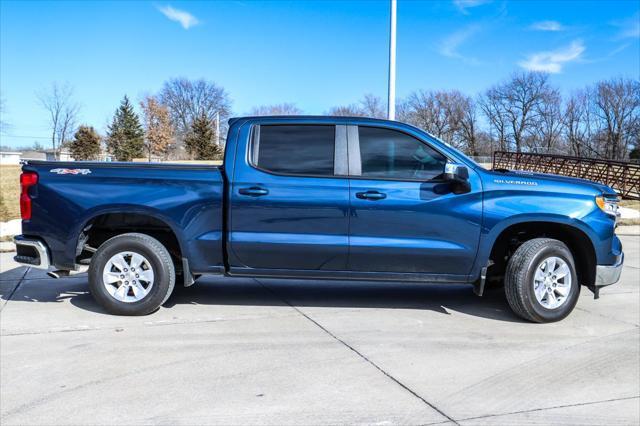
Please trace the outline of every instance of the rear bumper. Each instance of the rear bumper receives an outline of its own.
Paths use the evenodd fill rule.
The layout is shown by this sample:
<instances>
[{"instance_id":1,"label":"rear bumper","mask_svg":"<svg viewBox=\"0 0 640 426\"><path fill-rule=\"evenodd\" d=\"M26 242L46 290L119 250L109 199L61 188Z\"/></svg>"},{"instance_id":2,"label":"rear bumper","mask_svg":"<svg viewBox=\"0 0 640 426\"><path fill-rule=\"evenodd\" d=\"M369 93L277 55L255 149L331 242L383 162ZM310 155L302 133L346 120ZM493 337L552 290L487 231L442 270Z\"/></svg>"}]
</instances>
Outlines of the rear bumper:
<instances>
[{"instance_id":1,"label":"rear bumper","mask_svg":"<svg viewBox=\"0 0 640 426\"><path fill-rule=\"evenodd\" d=\"M40 240L19 235L14 238L17 253L14 259L17 262L34 268L47 269L51 266L51 259L47 246Z\"/></svg>"},{"instance_id":2,"label":"rear bumper","mask_svg":"<svg viewBox=\"0 0 640 426\"><path fill-rule=\"evenodd\" d=\"M611 285L619 281L623 266L624 258L624 253L621 253L619 257L617 262L613 265L597 265L596 270L596 276L595 287L601 287Z\"/></svg>"}]
</instances>

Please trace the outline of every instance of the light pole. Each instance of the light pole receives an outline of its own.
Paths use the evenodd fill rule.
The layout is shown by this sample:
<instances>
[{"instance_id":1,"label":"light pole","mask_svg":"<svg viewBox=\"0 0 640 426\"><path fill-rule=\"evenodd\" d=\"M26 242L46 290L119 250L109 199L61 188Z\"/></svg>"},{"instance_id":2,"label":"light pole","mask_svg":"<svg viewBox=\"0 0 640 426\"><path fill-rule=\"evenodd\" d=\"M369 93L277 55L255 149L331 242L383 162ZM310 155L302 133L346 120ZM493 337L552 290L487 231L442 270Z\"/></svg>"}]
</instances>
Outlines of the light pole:
<instances>
[{"instance_id":1,"label":"light pole","mask_svg":"<svg viewBox=\"0 0 640 426\"><path fill-rule=\"evenodd\" d=\"M388 120L395 120L395 86L396 64L396 14L397 0L390 0L390 27L389 50L388 99Z\"/></svg>"},{"instance_id":2,"label":"light pole","mask_svg":"<svg viewBox=\"0 0 640 426\"><path fill-rule=\"evenodd\" d=\"M215 121L216 129L216 145L219 146L220 146L220 124L219 111L216 111Z\"/></svg>"}]
</instances>

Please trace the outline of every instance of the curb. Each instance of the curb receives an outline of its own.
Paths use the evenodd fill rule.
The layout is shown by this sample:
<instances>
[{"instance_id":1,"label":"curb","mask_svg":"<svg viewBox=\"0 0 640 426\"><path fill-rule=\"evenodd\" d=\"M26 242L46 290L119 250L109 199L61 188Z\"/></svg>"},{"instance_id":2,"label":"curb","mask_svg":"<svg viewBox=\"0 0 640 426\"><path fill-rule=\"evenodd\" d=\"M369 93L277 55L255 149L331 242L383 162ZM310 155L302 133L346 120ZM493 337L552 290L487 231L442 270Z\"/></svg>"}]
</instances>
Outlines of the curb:
<instances>
[{"instance_id":1,"label":"curb","mask_svg":"<svg viewBox=\"0 0 640 426\"><path fill-rule=\"evenodd\" d=\"M617 227L615 231L616 235L621 236L639 236L640 234L640 225L621 225Z\"/></svg>"}]
</instances>

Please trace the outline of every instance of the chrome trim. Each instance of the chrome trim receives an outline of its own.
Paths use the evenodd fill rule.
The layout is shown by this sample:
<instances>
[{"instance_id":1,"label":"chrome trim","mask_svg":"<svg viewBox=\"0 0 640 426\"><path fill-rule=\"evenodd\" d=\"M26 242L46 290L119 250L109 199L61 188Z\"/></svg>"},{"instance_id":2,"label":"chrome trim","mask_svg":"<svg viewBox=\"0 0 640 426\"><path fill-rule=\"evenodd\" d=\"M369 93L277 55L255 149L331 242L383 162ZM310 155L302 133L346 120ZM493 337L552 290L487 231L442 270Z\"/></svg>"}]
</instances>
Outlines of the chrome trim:
<instances>
[{"instance_id":1,"label":"chrome trim","mask_svg":"<svg viewBox=\"0 0 640 426\"><path fill-rule=\"evenodd\" d=\"M596 274L595 287L601 287L611 285L619 281L620 277L623 268L624 256L624 252L620 257L619 262L613 265L597 265L596 270Z\"/></svg>"},{"instance_id":2,"label":"chrome trim","mask_svg":"<svg viewBox=\"0 0 640 426\"><path fill-rule=\"evenodd\" d=\"M22 239L14 238L14 242L17 248L18 245L25 246L33 247L37 252L40 260L40 264L36 265L25 263L21 263L24 265L35 268L42 269L49 269L50 265L51 265L48 250L44 243L38 240Z\"/></svg>"}]
</instances>

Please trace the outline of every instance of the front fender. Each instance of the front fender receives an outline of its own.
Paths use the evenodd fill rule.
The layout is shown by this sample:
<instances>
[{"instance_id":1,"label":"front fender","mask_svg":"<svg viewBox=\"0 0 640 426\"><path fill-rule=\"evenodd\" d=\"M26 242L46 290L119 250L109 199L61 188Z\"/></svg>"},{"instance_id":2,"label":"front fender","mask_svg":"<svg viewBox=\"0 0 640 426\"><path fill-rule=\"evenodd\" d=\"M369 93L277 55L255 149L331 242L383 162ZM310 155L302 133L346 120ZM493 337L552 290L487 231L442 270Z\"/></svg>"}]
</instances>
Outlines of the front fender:
<instances>
[{"instance_id":1,"label":"front fender","mask_svg":"<svg viewBox=\"0 0 640 426\"><path fill-rule=\"evenodd\" d=\"M579 220L556 214L520 214L504 219L490 228L484 228L480 238L479 251L471 275L471 280L476 280L480 275L482 268L488 265L489 259L493 248L497 240L501 233L510 227L516 225L530 223L549 223L567 226L579 231L588 237L588 238L597 254L597 248L596 241L598 241L597 234L585 223Z\"/></svg>"}]
</instances>

